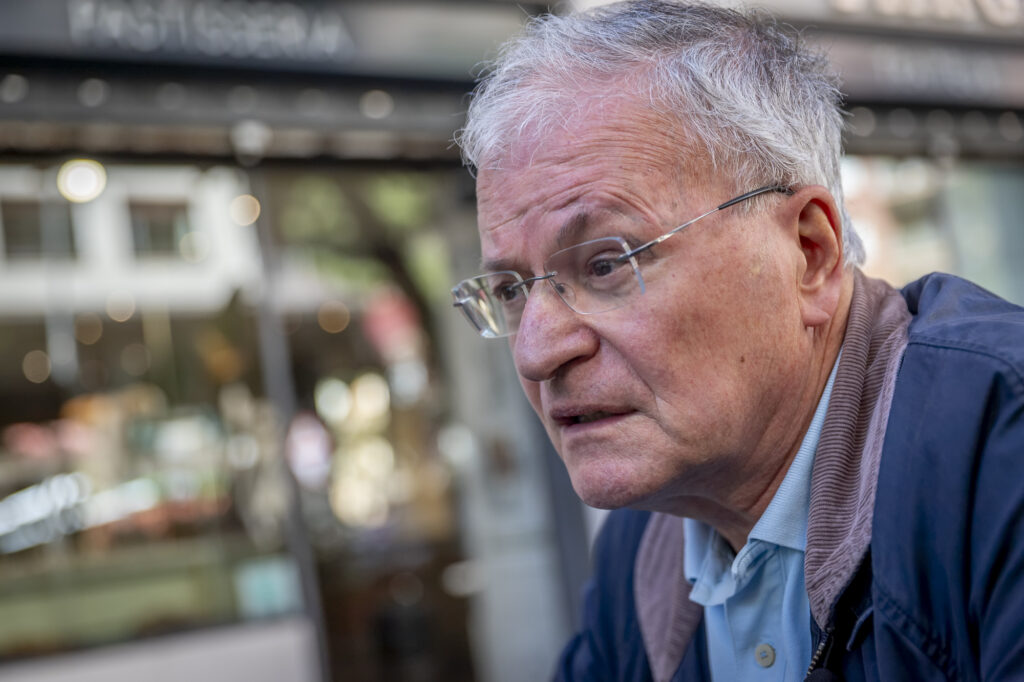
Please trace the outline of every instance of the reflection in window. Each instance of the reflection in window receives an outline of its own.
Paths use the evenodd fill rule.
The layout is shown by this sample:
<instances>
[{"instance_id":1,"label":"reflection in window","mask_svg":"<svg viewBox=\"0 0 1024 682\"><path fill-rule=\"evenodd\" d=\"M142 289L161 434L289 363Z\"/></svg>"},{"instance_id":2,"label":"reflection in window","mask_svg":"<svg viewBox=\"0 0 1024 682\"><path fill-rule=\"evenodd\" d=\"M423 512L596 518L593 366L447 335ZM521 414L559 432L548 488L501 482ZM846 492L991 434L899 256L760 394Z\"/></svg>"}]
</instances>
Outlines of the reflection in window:
<instances>
[{"instance_id":1,"label":"reflection in window","mask_svg":"<svg viewBox=\"0 0 1024 682\"><path fill-rule=\"evenodd\" d=\"M1024 243L1018 217L1024 209L1024 197L1019 190L1024 174L1017 166L992 162L960 160L950 165L922 157L899 158L876 156L852 156L845 159L842 170L848 209L855 226L865 243L867 258L864 269L869 275L881 277L900 286L932 271L950 272L964 277L1012 301L1024 301L1024 276L1019 265L1024 257Z\"/></svg>"},{"instance_id":2,"label":"reflection in window","mask_svg":"<svg viewBox=\"0 0 1024 682\"><path fill-rule=\"evenodd\" d=\"M178 256L184 239L189 233L188 208L184 203L166 203L132 202L129 206L131 220L134 254L139 257L166 256Z\"/></svg>"},{"instance_id":3,"label":"reflection in window","mask_svg":"<svg viewBox=\"0 0 1024 682\"><path fill-rule=\"evenodd\" d=\"M17 360L0 371L0 465L0 668L14 660L214 626L231 626L255 619L303 620L320 610L335 680L473 680L469 604L479 587L450 567L466 566L453 471L438 443L446 409L432 313L447 310L447 243L438 227L450 223L443 211L452 183L441 173L267 171L260 199L269 235L269 286L246 289L247 281L218 309L197 308L175 288L170 261L198 262L213 249L212 235L234 234L237 262L260 273L259 250L241 248L236 237L256 235L229 223L231 201L249 190L226 174L199 177L194 191L178 187L173 199L153 200L154 192L175 189L154 170L148 184L125 183L144 174L113 169L108 203L127 195L115 227L130 235L137 266L110 273L115 285L89 300L55 277L54 292L72 301L62 327L40 314L21 333L11 317L0 319L0 351ZM74 367L60 380L48 374L48 352L61 335L73 348ZM94 245L111 261L120 256L121 239L102 239ZM295 391L279 388L273 402L269 388L290 371ZM268 290L284 294L272 307L259 305ZM216 258L198 276L221 276ZM275 332L270 315L282 315L286 328Z\"/></svg>"},{"instance_id":4,"label":"reflection in window","mask_svg":"<svg viewBox=\"0 0 1024 682\"><path fill-rule=\"evenodd\" d=\"M4 199L0 204L0 218L2 218L4 248L8 259L35 259L46 257L65 259L73 259L76 254L71 222L70 203L63 201L13 200Z\"/></svg>"}]
</instances>

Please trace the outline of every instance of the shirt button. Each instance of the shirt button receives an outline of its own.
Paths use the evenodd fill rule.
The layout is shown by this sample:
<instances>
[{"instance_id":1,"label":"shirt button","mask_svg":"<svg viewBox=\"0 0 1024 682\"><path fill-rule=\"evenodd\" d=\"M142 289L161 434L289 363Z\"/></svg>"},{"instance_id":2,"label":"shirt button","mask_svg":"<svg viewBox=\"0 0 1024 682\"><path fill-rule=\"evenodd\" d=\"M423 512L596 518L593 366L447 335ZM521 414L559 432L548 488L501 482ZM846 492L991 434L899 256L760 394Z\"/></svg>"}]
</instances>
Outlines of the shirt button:
<instances>
[{"instance_id":1,"label":"shirt button","mask_svg":"<svg viewBox=\"0 0 1024 682\"><path fill-rule=\"evenodd\" d=\"M755 652L755 661L761 666L765 668L772 666L776 658L776 654L774 649L770 644L764 643L756 647Z\"/></svg>"}]
</instances>

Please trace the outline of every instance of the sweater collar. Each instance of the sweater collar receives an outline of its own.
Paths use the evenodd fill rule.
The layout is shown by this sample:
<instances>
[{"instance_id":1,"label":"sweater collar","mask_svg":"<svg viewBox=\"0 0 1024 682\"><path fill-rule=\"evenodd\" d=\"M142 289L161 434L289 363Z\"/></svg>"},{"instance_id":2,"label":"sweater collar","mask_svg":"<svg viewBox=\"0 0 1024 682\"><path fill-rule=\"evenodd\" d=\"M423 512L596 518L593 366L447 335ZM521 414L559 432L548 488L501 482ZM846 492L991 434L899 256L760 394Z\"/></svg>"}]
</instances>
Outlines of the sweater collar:
<instances>
[{"instance_id":1,"label":"sweater collar","mask_svg":"<svg viewBox=\"0 0 1024 682\"><path fill-rule=\"evenodd\" d=\"M835 384L822 432L812 475L805 569L805 579L813 617L822 630L829 624L834 603L853 577L865 555L871 539L871 527L881 453L898 370L907 345L910 314L900 292L883 281L866 277L858 271Z\"/></svg>"}]
</instances>

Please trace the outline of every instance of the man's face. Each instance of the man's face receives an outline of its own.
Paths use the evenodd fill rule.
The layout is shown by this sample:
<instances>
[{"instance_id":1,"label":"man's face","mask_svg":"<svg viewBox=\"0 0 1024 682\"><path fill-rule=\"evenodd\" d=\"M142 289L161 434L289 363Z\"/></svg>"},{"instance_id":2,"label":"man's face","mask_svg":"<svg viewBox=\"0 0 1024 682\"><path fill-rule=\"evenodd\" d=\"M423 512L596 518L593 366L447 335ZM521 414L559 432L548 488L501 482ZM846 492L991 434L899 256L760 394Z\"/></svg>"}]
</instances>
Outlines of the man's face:
<instances>
[{"instance_id":1,"label":"man's face","mask_svg":"<svg viewBox=\"0 0 1024 682\"><path fill-rule=\"evenodd\" d=\"M720 501L774 472L764 470L794 445L788 439L804 427L786 410L787 399L799 390L799 360L809 343L797 300L797 247L776 218L786 197L772 196L766 209L747 213L735 206L705 218L652 250L639 264L648 290L633 305L592 316L572 312L544 282L533 285L517 334L509 338L515 364L527 396L566 465L577 493L590 505L608 508L627 506L679 512L696 496ZM635 247L753 187L735 187L727 177L716 177L702 158L680 162L682 140L674 137L663 119L624 100L610 100L567 131L538 135L514 148L500 170L481 170L478 179L479 223L483 260L528 276L542 274L546 258L561 247L602 236L622 236Z\"/></svg>"}]
</instances>

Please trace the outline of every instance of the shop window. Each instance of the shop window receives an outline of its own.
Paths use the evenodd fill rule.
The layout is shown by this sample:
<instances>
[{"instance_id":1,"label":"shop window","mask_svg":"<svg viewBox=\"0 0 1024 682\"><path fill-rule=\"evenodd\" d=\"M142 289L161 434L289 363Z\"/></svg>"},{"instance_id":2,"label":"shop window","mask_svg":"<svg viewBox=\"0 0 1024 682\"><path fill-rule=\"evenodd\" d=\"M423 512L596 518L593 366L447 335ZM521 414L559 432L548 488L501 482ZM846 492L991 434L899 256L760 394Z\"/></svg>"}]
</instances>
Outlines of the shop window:
<instances>
[{"instance_id":1,"label":"shop window","mask_svg":"<svg viewBox=\"0 0 1024 682\"><path fill-rule=\"evenodd\" d=\"M183 238L190 233L187 204L181 203L131 202L129 206L131 220L134 254L138 257L157 257L178 256L181 252Z\"/></svg>"},{"instance_id":2,"label":"shop window","mask_svg":"<svg viewBox=\"0 0 1024 682\"><path fill-rule=\"evenodd\" d=\"M77 378L68 395L38 369L37 357L46 358L48 328L41 322L5 323L0 329L0 349L20 362L5 364L0 399L0 609L0 667L11 660L199 628L296 614L302 609L302 590L297 565L284 546L283 520L289 492L278 467L274 410L252 387L245 372L255 354L252 317L190 317L149 310L144 315L154 323L145 328L139 321L113 322L88 313L77 316L75 327ZM235 365L235 372L217 369L224 365Z\"/></svg>"},{"instance_id":3,"label":"shop window","mask_svg":"<svg viewBox=\"0 0 1024 682\"><path fill-rule=\"evenodd\" d=\"M35 200L6 200L0 201L0 220L2 218L4 250L8 259L36 259L43 258L74 259L76 252L72 231L70 206L67 202L53 201L42 202Z\"/></svg>"},{"instance_id":4,"label":"shop window","mask_svg":"<svg viewBox=\"0 0 1024 682\"><path fill-rule=\"evenodd\" d=\"M867 257L863 270L868 274L902 285L933 271L945 271L962 276L1012 301L1024 301L1024 281L1019 264L1024 256L1024 242L1017 217L1024 208L1024 200L1019 192L1024 172L1013 164L965 160L950 164L923 157L898 158L862 155L846 157L843 166L843 179L849 213L865 244Z\"/></svg>"},{"instance_id":5,"label":"shop window","mask_svg":"<svg viewBox=\"0 0 1024 682\"><path fill-rule=\"evenodd\" d=\"M487 657L491 644L470 641L470 610L481 589L463 540L486 536L489 527L478 524L469 534L457 499L458 462L472 462L473 444L444 446L448 423L446 376L434 330L460 321L449 315L447 245L439 226L452 225L453 174L355 168L305 171L266 169L261 197L270 237L262 245L270 263L289 266L260 270L257 251L238 250L266 279L251 291L242 290L214 310L192 310L171 287L156 288L127 319L81 303L70 320L37 319L14 346L10 321L0 320L0 349L20 361L0 378L0 446L0 668L11 662L165 634L267 621L301 620L305 611L319 612L331 680L473 680L475 645ZM132 200L121 205L129 210L136 266L126 273L144 283L167 274L166 261L189 260L189 249L218 227L214 219L189 227L189 217L228 215L228 202L249 188L223 184L230 174L212 174L198 178L195 193L182 203ZM533 528L533 504L501 508L501 528ZM515 592L549 594L545 566L541 578L521 570ZM127 173L110 170L114 191L142 197L151 185L117 187ZM266 292L291 292L275 309L260 303ZM59 341L72 337L74 350L61 362ZM495 497L474 488L467 497L483 501ZM96 247L113 251L121 245L102 241ZM507 473L500 483L502 492L513 488ZM284 673L279 679L310 679Z\"/></svg>"},{"instance_id":6,"label":"shop window","mask_svg":"<svg viewBox=\"0 0 1024 682\"><path fill-rule=\"evenodd\" d=\"M265 620L296 622L304 607L302 574L285 535L290 489L280 467L279 421L274 407L260 391L257 312L234 296L219 309L195 311L178 297L159 257L187 260L201 241L186 228L190 205L198 214L228 213L209 187L224 188L226 173L215 171L199 178L197 196L189 201L126 201L134 251L140 258L136 268L110 273L120 299L90 278L53 277L47 288L55 306L17 316L8 308L0 313L0 458L0 670L0 679L10 679L8 662L173 633ZM53 224L48 205L0 200L3 234L10 254L47 254L40 224ZM114 170L110 176L115 196L148 189L176 176L173 168ZM93 246L107 263L121 256L118 240L99 239ZM136 290L149 279L167 282L151 300L135 300ZM64 204L65 234L70 237L68 209ZM231 184L225 194L236 195L244 189ZM239 257L257 257L242 244ZM278 679L310 679L283 673ZM128 300L127 313L114 302ZM8 280L18 287L18 274Z\"/></svg>"}]
</instances>

